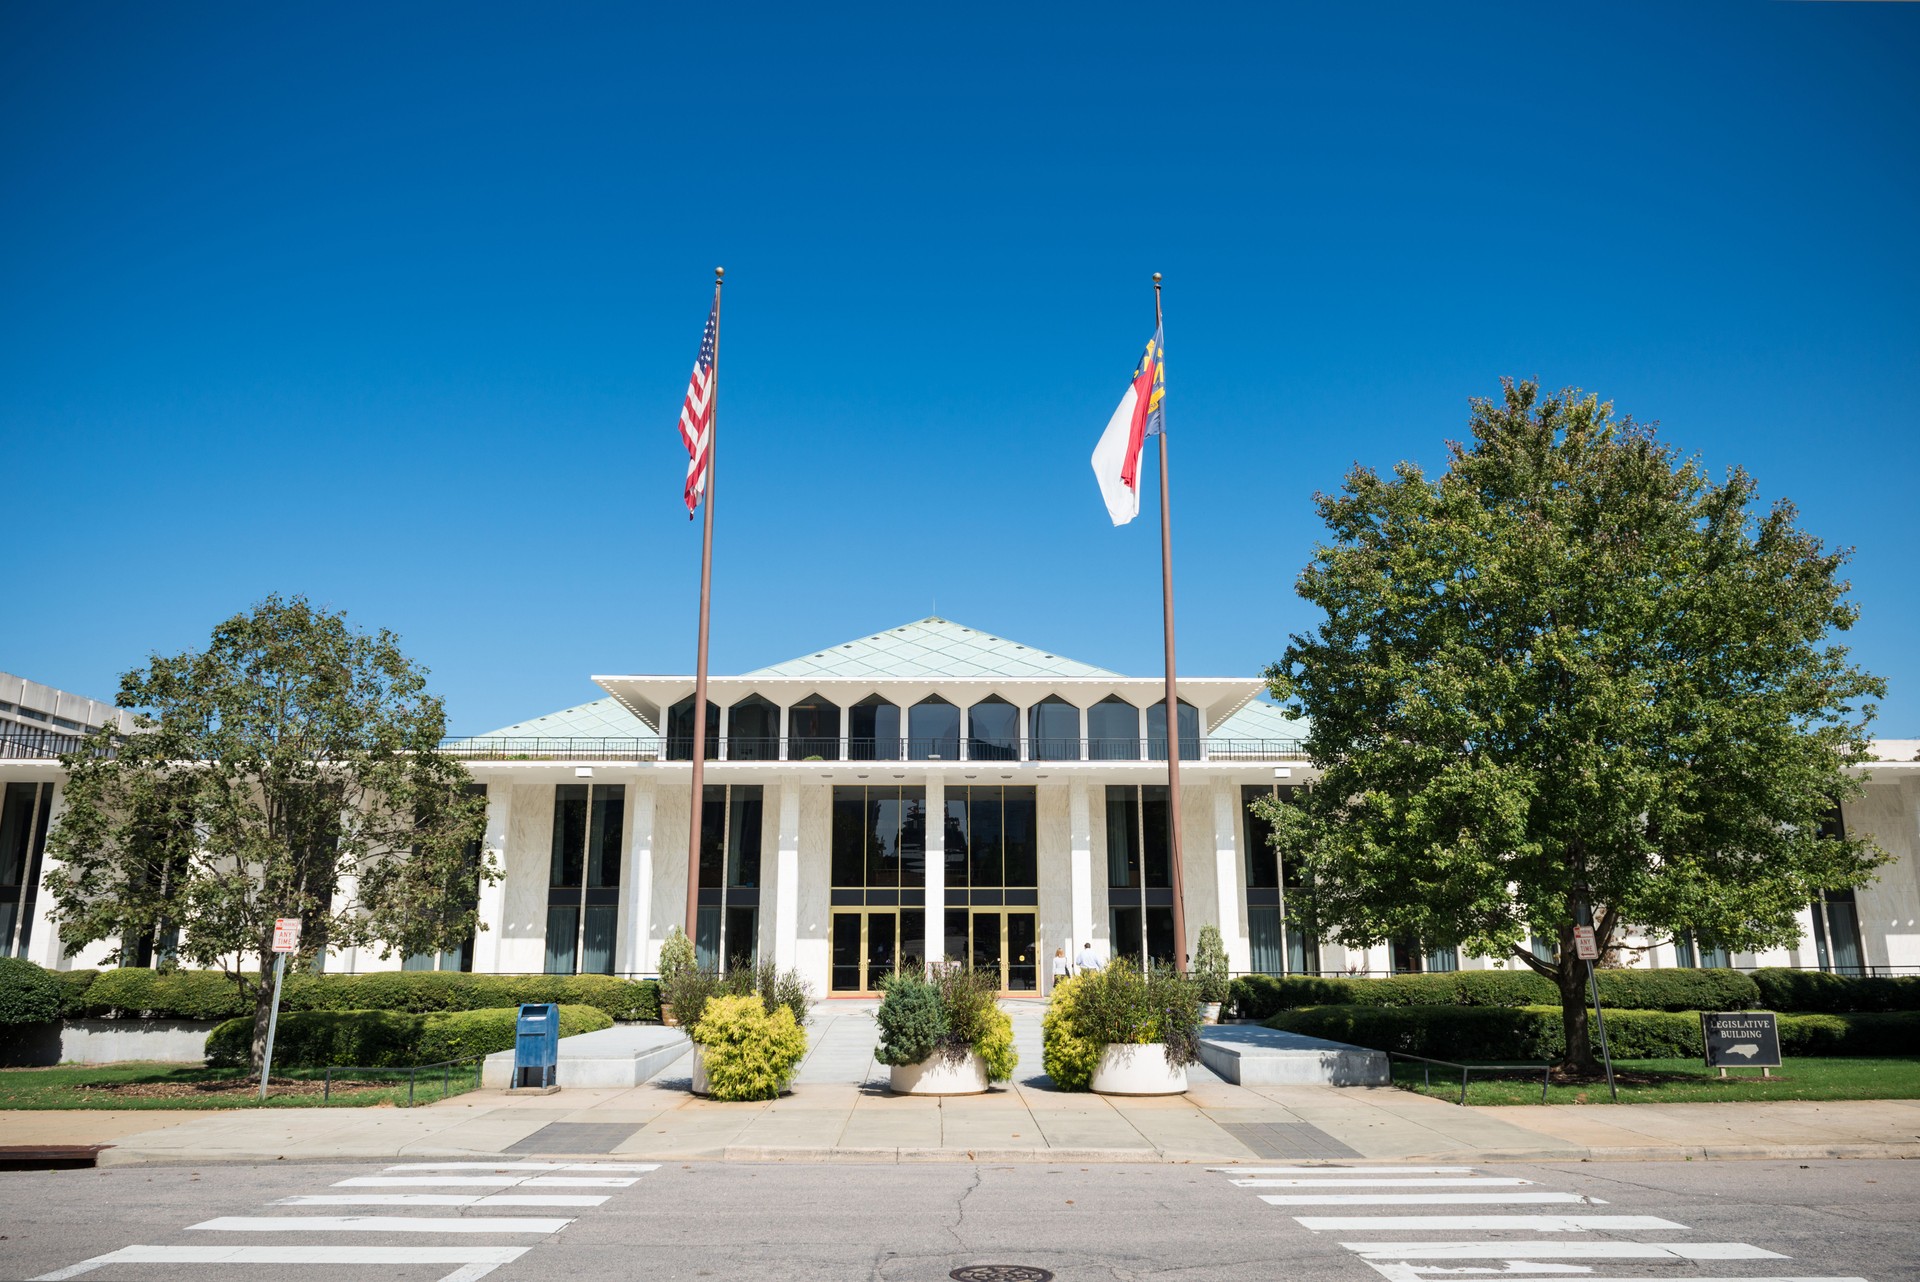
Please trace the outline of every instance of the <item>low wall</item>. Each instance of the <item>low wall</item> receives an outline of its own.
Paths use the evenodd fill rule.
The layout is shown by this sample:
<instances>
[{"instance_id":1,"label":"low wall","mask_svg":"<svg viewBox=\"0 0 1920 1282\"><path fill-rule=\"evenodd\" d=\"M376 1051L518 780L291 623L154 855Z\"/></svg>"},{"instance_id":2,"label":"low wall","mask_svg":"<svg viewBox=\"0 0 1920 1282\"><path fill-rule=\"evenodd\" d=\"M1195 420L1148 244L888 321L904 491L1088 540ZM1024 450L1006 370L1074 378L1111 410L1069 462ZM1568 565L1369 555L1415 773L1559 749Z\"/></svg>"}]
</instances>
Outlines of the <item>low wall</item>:
<instances>
[{"instance_id":1,"label":"low wall","mask_svg":"<svg viewBox=\"0 0 1920 1282\"><path fill-rule=\"evenodd\" d=\"M0 1042L0 1067L36 1067L67 1063L98 1064L131 1061L149 1061L198 1064L204 1061L206 1037L218 1021L204 1020L123 1018L119 1019L75 1019L20 1026Z\"/></svg>"}]
</instances>

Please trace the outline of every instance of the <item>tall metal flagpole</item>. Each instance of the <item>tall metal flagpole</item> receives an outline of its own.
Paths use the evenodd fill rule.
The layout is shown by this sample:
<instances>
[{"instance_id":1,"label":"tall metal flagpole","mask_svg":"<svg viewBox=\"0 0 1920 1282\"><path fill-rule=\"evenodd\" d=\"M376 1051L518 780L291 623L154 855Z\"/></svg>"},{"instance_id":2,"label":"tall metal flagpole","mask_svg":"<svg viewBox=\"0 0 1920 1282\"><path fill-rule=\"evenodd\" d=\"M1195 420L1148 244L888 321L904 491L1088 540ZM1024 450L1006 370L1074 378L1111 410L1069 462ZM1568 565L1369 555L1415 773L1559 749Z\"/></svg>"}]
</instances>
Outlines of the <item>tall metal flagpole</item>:
<instances>
[{"instance_id":1,"label":"tall metal flagpole","mask_svg":"<svg viewBox=\"0 0 1920 1282\"><path fill-rule=\"evenodd\" d=\"M714 345L704 486L704 510L693 727L685 931L690 942L697 937L699 855L702 842L704 763L706 744L709 618L717 435L718 370L720 361L720 309L724 267L715 267L714 318Z\"/></svg>"},{"instance_id":2,"label":"tall metal flagpole","mask_svg":"<svg viewBox=\"0 0 1920 1282\"><path fill-rule=\"evenodd\" d=\"M1159 439L1161 537L1165 663L1165 711L1173 919L1176 970L1186 971L1188 951L1184 912L1184 880L1181 835L1181 803L1179 777L1180 742L1176 674L1174 604L1171 556L1169 482L1167 432L1163 416ZM1163 332L1160 272L1153 273L1156 322L1156 332ZM1156 357L1164 363L1164 348Z\"/></svg>"}]
</instances>

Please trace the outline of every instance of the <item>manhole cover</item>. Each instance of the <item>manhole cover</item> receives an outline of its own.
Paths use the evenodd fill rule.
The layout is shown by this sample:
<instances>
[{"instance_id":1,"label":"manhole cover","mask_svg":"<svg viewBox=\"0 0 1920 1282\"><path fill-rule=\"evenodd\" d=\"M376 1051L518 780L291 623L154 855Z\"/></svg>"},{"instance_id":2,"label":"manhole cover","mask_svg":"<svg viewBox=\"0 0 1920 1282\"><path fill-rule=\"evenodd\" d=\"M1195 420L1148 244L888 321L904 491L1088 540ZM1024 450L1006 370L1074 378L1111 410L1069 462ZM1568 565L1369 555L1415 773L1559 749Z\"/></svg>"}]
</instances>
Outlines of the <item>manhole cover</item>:
<instances>
[{"instance_id":1,"label":"manhole cover","mask_svg":"<svg viewBox=\"0 0 1920 1282\"><path fill-rule=\"evenodd\" d=\"M1031 1266L992 1264L967 1266L952 1270L948 1276L956 1282L1052 1282L1053 1274L1046 1270Z\"/></svg>"}]
</instances>

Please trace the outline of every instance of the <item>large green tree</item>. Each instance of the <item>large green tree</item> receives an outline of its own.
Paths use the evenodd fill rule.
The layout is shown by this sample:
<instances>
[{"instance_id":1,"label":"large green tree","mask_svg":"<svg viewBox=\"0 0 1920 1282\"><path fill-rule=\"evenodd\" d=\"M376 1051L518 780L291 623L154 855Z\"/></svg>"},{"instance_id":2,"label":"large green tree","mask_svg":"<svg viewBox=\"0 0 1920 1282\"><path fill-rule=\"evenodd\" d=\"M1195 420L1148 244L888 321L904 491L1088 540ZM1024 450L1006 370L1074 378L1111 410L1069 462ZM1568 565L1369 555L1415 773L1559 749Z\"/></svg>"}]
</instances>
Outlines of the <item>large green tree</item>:
<instances>
[{"instance_id":1,"label":"large green tree","mask_svg":"<svg viewBox=\"0 0 1920 1282\"><path fill-rule=\"evenodd\" d=\"M1308 910L1333 939L1362 947L1405 936L1523 964L1554 981L1561 995L1570 1071L1592 1072L1583 966L1574 959L1572 927L1589 912L1603 950L1620 950L1630 929L1659 940L1687 930L1720 946L1747 951L1796 941L1798 912L1823 891L1864 884L1884 854L1822 822L1861 786L1846 768L1867 759L1867 727L1884 683L1855 666L1834 638L1857 620L1840 575L1847 557L1799 528L1790 503L1759 510L1752 478L1736 468L1718 482L1647 429L1577 390L1542 396L1536 384L1507 382L1502 399L1472 402L1471 441L1449 444L1447 470L1435 478L1404 462L1388 478L1356 466L1338 494L1315 499L1330 534L1298 579L1297 592L1326 613L1319 631L1297 636L1266 675L1272 694L1312 721L1305 748L1324 774L1292 804L1261 803L1279 846L1312 876ZM1534 955L1529 936L1558 941L1557 961Z\"/></svg>"},{"instance_id":2,"label":"large green tree","mask_svg":"<svg viewBox=\"0 0 1920 1282\"><path fill-rule=\"evenodd\" d=\"M48 851L59 863L46 875L63 944L70 952L101 939L115 943L109 959L126 965L154 942L175 939L179 959L224 971L254 1002L257 1065L271 1006L272 929L275 918L298 917L303 923L300 960L330 947L379 946L383 956L456 948L475 928L474 880L499 875L485 855L477 867L470 852L484 830L484 806L461 763L439 750L446 722L441 700L427 692L424 669L407 659L389 631L368 635L303 599L273 597L217 626L206 649L152 659L123 677L117 703L139 711L135 733L101 732L68 757L64 812Z\"/></svg>"}]
</instances>

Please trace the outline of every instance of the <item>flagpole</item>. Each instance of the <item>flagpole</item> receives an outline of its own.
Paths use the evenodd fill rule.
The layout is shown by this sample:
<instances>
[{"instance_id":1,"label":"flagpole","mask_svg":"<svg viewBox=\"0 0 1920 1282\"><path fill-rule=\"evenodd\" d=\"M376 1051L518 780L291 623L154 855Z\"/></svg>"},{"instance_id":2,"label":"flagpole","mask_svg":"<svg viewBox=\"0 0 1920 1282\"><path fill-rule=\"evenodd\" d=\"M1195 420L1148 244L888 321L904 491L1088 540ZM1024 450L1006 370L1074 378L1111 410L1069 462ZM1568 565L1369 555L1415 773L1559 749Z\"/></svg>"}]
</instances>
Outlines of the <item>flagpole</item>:
<instances>
[{"instance_id":1,"label":"flagpole","mask_svg":"<svg viewBox=\"0 0 1920 1282\"><path fill-rule=\"evenodd\" d=\"M714 325L714 345L704 481L704 506L696 668L696 687L694 695L685 930L690 943L697 937L699 855L702 842L704 767L706 744L709 624L717 432L718 371L720 360L720 310L724 268L716 266L713 309Z\"/></svg>"},{"instance_id":2,"label":"flagpole","mask_svg":"<svg viewBox=\"0 0 1920 1282\"><path fill-rule=\"evenodd\" d=\"M1165 672L1165 712L1173 922L1175 938L1175 967L1183 973L1187 968L1187 941L1184 910L1184 879L1181 834L1181 801L1179 775L1180 748L1175 646L1174 600L1171 558L1169 475L1167 432L1163 419L1159 434L1160 502ZM1163 331L1161 300L1162 275L1153 272L1156 332ZM1164 348L1156 357L1164 363Z\"/></svg>"}]
</instances>

